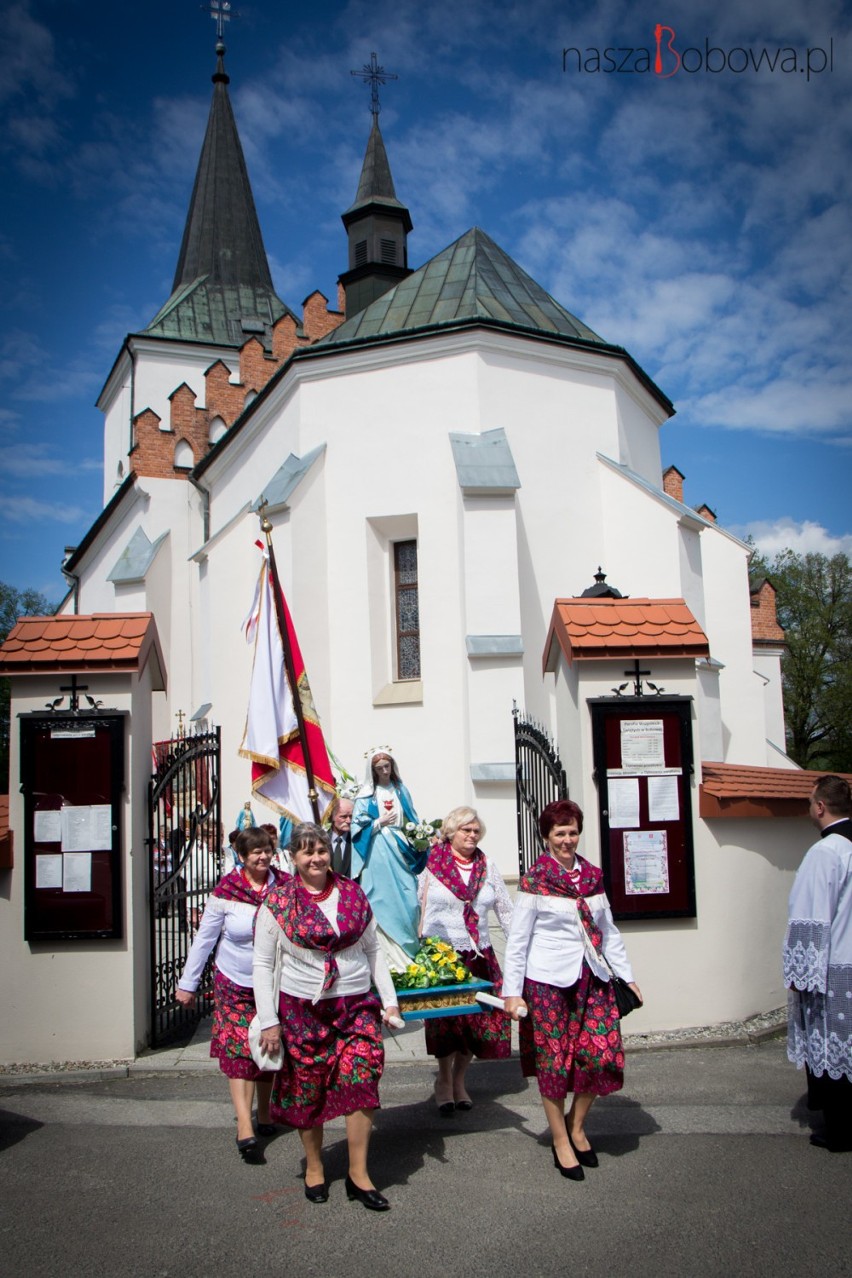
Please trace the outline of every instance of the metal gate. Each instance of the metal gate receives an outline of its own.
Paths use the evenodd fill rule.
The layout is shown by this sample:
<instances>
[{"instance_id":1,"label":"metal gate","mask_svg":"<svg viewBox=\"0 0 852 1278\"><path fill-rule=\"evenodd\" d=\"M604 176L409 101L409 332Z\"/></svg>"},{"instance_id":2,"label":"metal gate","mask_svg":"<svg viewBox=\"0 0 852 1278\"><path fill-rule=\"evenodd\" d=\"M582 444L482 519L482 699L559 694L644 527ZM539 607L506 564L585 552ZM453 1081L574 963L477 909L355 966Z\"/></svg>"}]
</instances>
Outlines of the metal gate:
<instances>
[{"instance_id":1,"label":"metal gate","mask_svg":"<svg viewBox=\"0 0 852 1278\"><path fill-rule=\"evenodd\" d=\"M156 743L153 748L154 773L149 786L150 921L151 933L151 1046L157 1046L189 1034L200 1018L212 1009L212 959L208 962L198 988L196 1006L191 1010L180 1006L175 999L175 986L181 974L208 896L221 876L223 856L220 792L220 729Z\"/></svg>"},{"instance_id":2,"label":"metal gate","mask_svg":"<svg viewBox=\"0 0 852 1278\"><path fill-rule=\"evenodd\" d=\"M542 809L553 800L568 798L567 780L556 747L541 726L523 716L516 704L513 709L514 727L519 861L519 872L522 876L544 850L544 845L539 832L538 821Z\"/></svg>"}]
</instances>

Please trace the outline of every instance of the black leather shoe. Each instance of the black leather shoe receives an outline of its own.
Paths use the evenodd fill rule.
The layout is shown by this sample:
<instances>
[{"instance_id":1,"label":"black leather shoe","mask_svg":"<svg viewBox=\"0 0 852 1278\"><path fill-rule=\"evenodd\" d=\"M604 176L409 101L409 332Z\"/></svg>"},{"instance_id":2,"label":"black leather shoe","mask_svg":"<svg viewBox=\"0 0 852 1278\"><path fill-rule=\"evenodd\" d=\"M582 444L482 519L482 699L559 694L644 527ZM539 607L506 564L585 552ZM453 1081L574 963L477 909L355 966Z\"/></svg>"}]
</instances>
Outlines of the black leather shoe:
<instances>
[{"instance_id":1,"label":"black leather shoe","mask_svg":"<svg viewBox=\"0 0 852 1278\"><path fill-rule=\"evenodd\" d=\"M581 1181L585 1179L584 1172L582 1166L578 1165L571 1167L563 1167L558 1158L555 1145L551 1145L551 1149L555 1166L563 1177L576 1181Z\"/></svg>"},{"instance_id":2,"label":"black leather shoe","mask_svg":"<svg viewBox=\"0 0 852 1278\"><path fill-rule=\"evenodd\" d=\"M329 1200L328 1184L324 1181L319 1184L312 1186L305 1184L304 1189L305 1196L307 1200L313 1203L325 1203Z\"/></svg>"},{"instance_id":3,"label":"black leather shoe","mask_svg":"<svg viewBox=\"0 0 852 1278\"><path fill-rule=\"evenodd\" d=\"M255 1165L264 1163L263 1155L256 1137L253 1136L248 1138L242 1139L237 1138L236 1143L239 1154L245 1163Z\"/></svg>"},{"instance_id":4,"label":"black leather shoe","mask_svg":"<svg viewBox=\"0 0 852 1278\"><path fill-rule=\"evenodd\" d=\"M810 1136L810 1144L818 1148L822 1148L832 1152L852 1152L852 1144L834 1141L823 1135L815 1133Z\"/></svg>"},{"instance_id":5,"label":"black leather shoe","mask_svg":"<svg viewBox=\"0 0 852 1278\"><path fill-rule=\"evenodd\" d=\"M566 1132L573 1151L577 1158L580 1165L587 1168L597 1168L599 1165L599 1160L595 1150L591 1145L589 1149L585 1151L580 1150L575 1144L567 1127L567 1119L566 1122Z\"/></svg>"},{"instance_id":6,"label":"black leather shoe","mask_svg":"<svg viewBox=\"0 0 852 1278\"><path fill-rule=\"evenodd\" d=\"M390 1204L386 1198L375 1189L364 1190L357 1187L347 1174L345 1181L345 1188L349 1201L358 1200L368 1209L375 1211L385 1211L390 1209Z\"/></svg>"},{"instance_id":7,"label":"black leather shoe","mask_svg":"<svg viewBox=\"0 0 852 1278\"><path fill-rule=\"evenodd\" d=\"M258 1135L268 1138L274 1136L277 1131L276 1125L272 1123L265 1123L257 1122L256 1129Z\"/></svg>"}]
</instances>

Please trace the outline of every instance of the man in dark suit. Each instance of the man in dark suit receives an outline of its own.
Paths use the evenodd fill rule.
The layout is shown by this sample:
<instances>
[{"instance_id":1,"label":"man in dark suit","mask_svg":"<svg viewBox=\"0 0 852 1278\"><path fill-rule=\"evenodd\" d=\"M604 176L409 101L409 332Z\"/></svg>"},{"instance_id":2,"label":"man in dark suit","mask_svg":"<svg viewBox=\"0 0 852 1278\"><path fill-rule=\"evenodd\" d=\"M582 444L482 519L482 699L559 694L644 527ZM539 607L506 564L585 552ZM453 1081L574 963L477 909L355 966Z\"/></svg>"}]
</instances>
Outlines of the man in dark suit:
<instances>
[{"instance_id":1,"label":"man in dark suit","mask_svg":"<svg viewBox=\"0 0 852 1278\"><path fill-rule=\"evenodd\" d=\"M332 846L332 870L349 878L351 871L351 824L354 805L349 799L338 797L332 804L329 823Z\"/></svg>"}]
</instances>

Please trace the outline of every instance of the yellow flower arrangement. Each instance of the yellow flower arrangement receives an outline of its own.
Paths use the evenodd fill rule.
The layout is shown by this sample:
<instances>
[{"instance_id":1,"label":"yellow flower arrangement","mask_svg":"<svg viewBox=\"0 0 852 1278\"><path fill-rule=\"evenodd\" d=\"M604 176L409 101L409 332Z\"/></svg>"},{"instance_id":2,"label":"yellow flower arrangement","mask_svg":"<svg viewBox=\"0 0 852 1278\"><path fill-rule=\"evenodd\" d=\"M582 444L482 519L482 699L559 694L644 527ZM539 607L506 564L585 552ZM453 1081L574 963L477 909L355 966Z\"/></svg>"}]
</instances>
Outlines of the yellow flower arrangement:
<instances>
[{"instance_id":1,"label":"yellow flower arrangement","mask_svg":"<svg viewBox=\"0 0 852 1278\"><path fill-rule=\"evenodd\" d=\"M463 983L473 980L471 974L465 966L452 946L438 938L430 937L423 940L420 948L413 961L409 963L404 971L392 970L391 974L396 988L400 990L423 989L439 986Z\"/></svg>"}]
</instances>

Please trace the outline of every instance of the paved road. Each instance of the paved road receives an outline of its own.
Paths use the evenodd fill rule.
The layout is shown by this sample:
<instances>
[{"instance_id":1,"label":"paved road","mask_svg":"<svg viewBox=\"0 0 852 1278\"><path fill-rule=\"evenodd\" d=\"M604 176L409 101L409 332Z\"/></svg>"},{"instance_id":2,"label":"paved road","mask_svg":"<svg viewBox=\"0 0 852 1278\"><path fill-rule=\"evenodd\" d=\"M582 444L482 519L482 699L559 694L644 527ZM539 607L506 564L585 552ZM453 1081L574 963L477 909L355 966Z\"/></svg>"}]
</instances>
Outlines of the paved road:
<instances>
[{"instance_id":1,"label":"paved road","mask_svg":"<svg viewBox=\"0 0 852 1278\"><path fill-rule=\"evenodd\" d=\"M0 1079L0 1255L5 1273L23 1278L201 1278L297 1275L304 1278L498 1278L503 1275L596 1278L683 1275L838 1275L852 1273L852 1158L811 1148L800 1075L787 1063L781 1043L634 1053L629 1059L626 1091L597 1104L590 1125L602 1162L580 1185L563 1180L553 1168L536 1089L521 1079L516 1061L476 1065L471 1073L472 1112L441 1120L429 1098L433 1069L423 1062L392 1063L386 1072L373 1147L373 1176L392 1202L392 1212L378 1216L346 1200L342 1182L346 1164L342 1122L328 1125L327 1170L333 1182L330 1203L315 1207L303 1199L299 1137L288 1131L268 1142L264 1167L243 1166L235 1152L233 1119L222 1076L206 1071L133 1074L118 1078Z\"/></svg>"}]
</instances>

